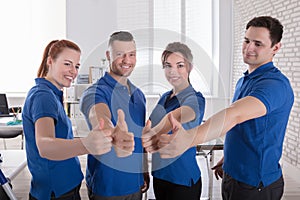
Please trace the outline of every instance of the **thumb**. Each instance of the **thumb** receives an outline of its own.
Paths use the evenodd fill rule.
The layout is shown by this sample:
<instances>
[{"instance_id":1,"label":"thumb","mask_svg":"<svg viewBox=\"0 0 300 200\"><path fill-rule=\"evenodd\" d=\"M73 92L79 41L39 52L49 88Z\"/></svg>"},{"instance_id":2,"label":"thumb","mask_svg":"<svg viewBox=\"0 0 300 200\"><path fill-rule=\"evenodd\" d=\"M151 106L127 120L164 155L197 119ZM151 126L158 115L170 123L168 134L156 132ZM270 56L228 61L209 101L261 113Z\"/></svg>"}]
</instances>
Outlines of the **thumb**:
<instances>
[{"instance_id":1,"label":"thumb","mask_svg":"<svg viewBox=\"0 0 300 200\"><path fill-rule=\"evenodd\" d=\"M148 119L144 128L143 134L147 132L151 129L152 124L151 120Z\"/></svg>"},{"instance_id":2,"label":"thumb","mask_svg":"<svg viewBox=\"0 0 300 200\"><path fill-rule=\"evenodd\" d=\"M177 132L172 133L174 134L166 134L166 133L161 135L159 139L158 146L160 148L162 148L171 143L171 142L174 138L175 136L176 138Z\"/></svg>"},{"instance_id":3,"label":"thumb","mask_svg":"<svg viewBox=\"0 0 300 200\"><path fill-rule=\"evenodd\" d=\"M102 118L100 118L99 123L99 130L103 130L104 128L104 119Z\"/></svg>"},{"instance_id":4,"label":"thumb","mask_svg":"<svg viewBox=\"0 0 300 200\"><path fill-rule=\"evenodd\" d=\"M105 129L105 122L103 118L100 118L99 121L99 125L98 130L102 131L103 132L105 136L110 136L111 135L111 131L109 129Z\"/></svg>"},{"instance_id":5,"label":"thumb","mask_svg":"<svg viewBox=\"0 0 300 200\"><path fill-rule=\"evenodd\" d=\"M127 124L125 120L125 115L123 111L124 110L118 109L118 115L117 126L123 131L129 132L128 131L128 129Z\"/></svg>"},{"instance_id":6,"label":"thumb","mask_svg":"<svg viewBox=\"0 0 300 200\"><path fill-rule=\"evenodd\" d=\"M151 120L148 119L145 126L142 131L142 139L145 139L143 140L151 138L153 136L150 131L151 129L151 124L152 124Z\"/></svg>"},{"instance_id":7,"label":"thumb","mask_svg":"<svg viewBox=\"0 0 300 200\"><path fill-rule=\"evenodd\" d=\"M170 123L172 127L172 132L174 132L178 130L181 126L181 123L177 121L174 117L172 113L169 113L168 118Z\"/></svg>"}]
</instances>

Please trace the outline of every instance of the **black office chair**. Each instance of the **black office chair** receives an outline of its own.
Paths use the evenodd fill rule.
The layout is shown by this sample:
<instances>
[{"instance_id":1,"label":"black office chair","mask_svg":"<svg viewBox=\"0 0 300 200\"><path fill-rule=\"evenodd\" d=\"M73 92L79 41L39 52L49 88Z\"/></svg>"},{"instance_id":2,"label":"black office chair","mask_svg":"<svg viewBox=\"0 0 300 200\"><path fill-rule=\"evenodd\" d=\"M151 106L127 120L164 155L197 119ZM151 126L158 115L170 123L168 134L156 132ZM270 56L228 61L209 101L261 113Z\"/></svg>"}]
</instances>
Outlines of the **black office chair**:
<instances>
[{"instance_id":1,"label":"black office chair","mask_svg":"<svg viewBox=\"0 0 300 200\"><path fill-rule=\"evenodd\" d=\"M15 138L16 137L20 135L21 135L21 149L23 149L23 142L24 138L23 134L23 130L0 130L0 138L2 138L3 139L4 149L7 149L7 147L5 139Z\"/></svg>"}]
</instances>

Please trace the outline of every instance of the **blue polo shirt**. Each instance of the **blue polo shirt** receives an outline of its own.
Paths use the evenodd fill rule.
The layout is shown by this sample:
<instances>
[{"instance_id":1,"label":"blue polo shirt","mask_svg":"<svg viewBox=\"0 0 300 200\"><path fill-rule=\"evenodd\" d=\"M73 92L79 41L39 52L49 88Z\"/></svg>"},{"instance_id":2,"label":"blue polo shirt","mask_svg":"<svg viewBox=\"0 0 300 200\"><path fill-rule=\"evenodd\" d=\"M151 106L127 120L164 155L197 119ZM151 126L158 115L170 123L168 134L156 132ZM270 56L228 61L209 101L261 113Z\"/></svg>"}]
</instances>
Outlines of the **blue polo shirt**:
<instances>
[{"instance_id":1,"label":"blue polo shirt","mask_svg":"<svg viewBox=\"0 0 300 200\"><path fill-rule=\"evenodd\" d=\"M180 156L175 158L169 159L161 159L159 153L154 153L152 156L152 173L153 177L167 181L172 183L186 186L190 186L198 181L201 175L196 159L196 147L192 147L186 151ZM203 118L205 106L205 99L201 93L195 91L191 85L185 89L175 96L171 98L172 91L167 92L163 94L158 103L150 115L150 119L153 127L157 125L166 114L182 106L187 106L194 110L196 116L194 120L190 122L183 124L183 127L187 130L195 127L201 124ZM171 131L168 133L171 134Z\"/></svg>"},{"instance_id":2,"label":"blue polo shirt","mask_svg":"<svg viewBox=\"0 0 300 200\"><path fill-rule=\"evenodd\" d=\"M111 120L114 125L116 125L118 115L116 110L121 109L125 112L125 120L128 127L128 131L133 133L135 137L135 148L132 155L124 158L117 157L113 147L109 153L99 156L88 155L88 159L86 175L86 181L89 188L92 189L93 193L100 196L122 196L135 193L139 191L144 182L143 175L143 149L141 139L142 130L145 124L145 112L146 114L145 104L146 100L144 94L128 80L128 82L130 89L130 95L127 88L119 83L107 73L105 75L83 93L80 103L80 108L84 115L90 128L91 128L88 117L92 106L99 103L105 103L109 108L112 116Z\"/></svg>"},{"instance_id":3,"label":"blue polo shirt","mask_svg":"<svg viewBox=\"0 0 300 200\"><path fill-rule=\"evenodd\" d=\"M258 186L261 182L266 187L281 177L282 173L279 161L281 157L283 142L291 108L294 101L294 95L288 79L274 66L272 62L270 62L261 66L251 73L245 72L243 77L237 82L235 93L233 98L233 102L247 96L252 96L258 99L265 105L267 112L264 116L254 119L246 121L233 127L226 135L224 150L224 171L238 181L254 186Z\"/></svg>"},{"instance_id":4,"label":"blue polo shirt","mask_svg":"<svg viewBox=\"0 0 300 200\"><path fill-rule=\"evenodd\" d=\"M28 93L25 102L22 114L23 126L26 143L26 149L28 168L32 175L30 194L38 199L50 199L52 191L58 197L74 188L80 184L83 178L83 174L82 174L79 161L77 157L71 158L66 160L58 161L49 160L41 157L38 151L35 138L35 123L39 118L50 117L54 119L55 125L55 138L73 139L72 125L64 110L63 103L63 92L61 91L50 82L43 78L36 78L36 84Z\"/></svg>"}]
</instances>

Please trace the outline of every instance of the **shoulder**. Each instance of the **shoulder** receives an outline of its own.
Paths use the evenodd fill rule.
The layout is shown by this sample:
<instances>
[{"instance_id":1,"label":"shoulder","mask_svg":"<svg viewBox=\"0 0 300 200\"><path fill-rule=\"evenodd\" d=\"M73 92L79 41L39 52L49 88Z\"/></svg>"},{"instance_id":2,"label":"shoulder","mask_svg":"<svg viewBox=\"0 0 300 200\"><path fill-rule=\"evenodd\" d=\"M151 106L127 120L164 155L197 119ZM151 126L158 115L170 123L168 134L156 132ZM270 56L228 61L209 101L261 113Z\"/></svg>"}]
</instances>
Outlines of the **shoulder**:
<instances>
[{"instance_id":1,"label":"shoulder","mask_svg":"<svg viewBox=\"0 0 300 200\"><path fill-rule=\"evenodd\" d=\"M32 101L34 100L43 101L47 102L53 100L51 99L55 99L55 95L52 90L49 90L49 88L44 87L40 85L36 86L35 86L29 91L27 96L27 100Z\"/></svg>"},{"instance_id":2,"label":"shoulder","mask_svg":"<svg viewBox=\"0 0 300 200\"><path fill-rule=\"evenodd\" d=\"M182 99L187 100L191 100L200 102L204 102L205 100L204 96L203 95L200 91L197 91L191 86L187 88L184 93L183 97L185 97Z\"/></svg>"}]
</instances>

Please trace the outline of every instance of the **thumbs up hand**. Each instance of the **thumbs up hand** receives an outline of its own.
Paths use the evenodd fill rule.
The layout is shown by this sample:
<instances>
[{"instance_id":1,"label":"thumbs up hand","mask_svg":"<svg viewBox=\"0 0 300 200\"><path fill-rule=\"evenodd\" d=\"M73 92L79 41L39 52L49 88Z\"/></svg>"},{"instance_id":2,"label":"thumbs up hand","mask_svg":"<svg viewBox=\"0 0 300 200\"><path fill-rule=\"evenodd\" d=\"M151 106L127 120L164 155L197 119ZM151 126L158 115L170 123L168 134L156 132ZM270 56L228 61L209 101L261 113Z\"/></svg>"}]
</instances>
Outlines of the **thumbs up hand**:
<instances>
[{"instance_id":1,"label":"thumbs up hand","mask_svg":"<svg viewBox=\"0 0 300 200\"><path fill-rule=\"evenodd\" d=\"M114 129L112 134L113 142L112 142L115 149L115 151L118 157L126 157L132 154L132 153L134 149L135 142L134 141L134 134L130 132L128 132L128 129L127 124L125 120L125 116L124 112L120 109L118 111L118 118L117 123Z\"/></svg>"},{"instance_id":2,"label":"thumbs up hand","mask_svg":"<svg viewBox=\"0 0 300 200\"><path fill-rule=\"evenodd\" d=\"M84 138L81 138L81 140L84 146L88 152L87 153L95 155L99 155L104 154L110 151L112 146L112 135L111 131L107 129L105 131L104 128L104 120L102 119L100 119L99 123L99 127L96 128L89 132L88 136Z\"/></svg>"},{"instance_id":3,"label":"thumbs up hand","mask_svg":"<svg viewBox=\"0 0 300 200\"><path fill-rule=\"evenodd\" d=\"M187 133L185 129L182 127L181 123L176 120L171 113L168 116L169 122L171 123L172 129L172 134L162 134L159 139L158 145L160 156L163 158L172 158L180 155L186 151L191 145L195 137L195 133Z\"/></svg>"},{"instance_id":4,"label":"thumbs up hand","mask_svg":"<svg viewBox=\"0 0 300 200\"><path fill-rule=\"evenodd\" d=\"M146 123L146 125L143 129L142 134L142 144L146 151L150 153L153 153L157 151L158 149L158 142L159 136L153 128L151 128L151 122L149 119Z\"/></svg>"}]
</instances>

